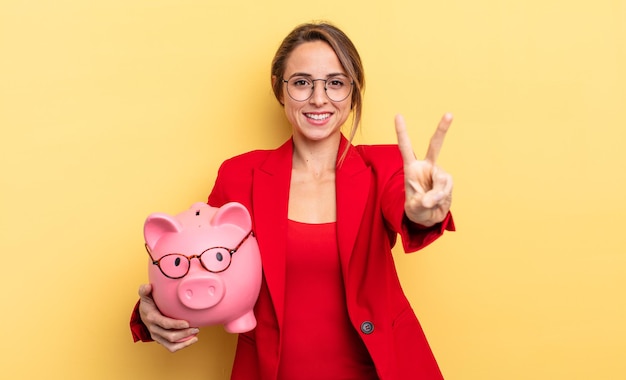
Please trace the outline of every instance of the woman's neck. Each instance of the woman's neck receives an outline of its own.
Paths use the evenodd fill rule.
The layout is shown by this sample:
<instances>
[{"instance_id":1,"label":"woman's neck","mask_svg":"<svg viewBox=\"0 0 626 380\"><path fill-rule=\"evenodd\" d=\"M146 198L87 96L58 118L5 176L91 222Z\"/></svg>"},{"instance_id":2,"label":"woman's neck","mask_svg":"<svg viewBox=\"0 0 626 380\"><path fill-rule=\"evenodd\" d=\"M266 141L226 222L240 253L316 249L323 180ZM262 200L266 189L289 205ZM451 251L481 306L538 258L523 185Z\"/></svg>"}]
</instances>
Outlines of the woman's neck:
<instances>
[{"instance_id":1,"label":"woman's neck","mask_svg":"<svg viewBox=\"0 0 626 380\"><path fill-rule=\"evenodd\" d=\"M316 144L300 144L294 139L293 159L290 188L288 219L308 223L324 223L336 221L336 201L335 186L336 162L339 142L334 143L326 141L320 141Z\"/></svg>"},{"instance_id":2,"label":"woman's neck","mask_svg":"<svg viewBox=\"0 0 626 380\"><path fill-rule=\"evenodd\" d=\"M339 134L336 139L328 139L321 141L300 141L294 137L293 157L292 168L296 171L309 173L317 177L329 172L335 173L340 136Z\"/></svg>"}]
</instances>

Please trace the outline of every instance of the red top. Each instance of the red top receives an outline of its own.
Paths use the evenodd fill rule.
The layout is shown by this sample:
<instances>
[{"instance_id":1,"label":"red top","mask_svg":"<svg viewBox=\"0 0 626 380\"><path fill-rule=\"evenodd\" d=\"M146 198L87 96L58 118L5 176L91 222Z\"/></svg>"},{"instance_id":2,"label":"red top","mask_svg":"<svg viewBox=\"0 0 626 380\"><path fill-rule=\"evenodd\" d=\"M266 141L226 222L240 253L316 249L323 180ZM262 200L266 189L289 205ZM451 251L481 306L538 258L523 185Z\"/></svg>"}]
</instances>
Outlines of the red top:
<instances>
[{"instance_id":1,"label":"red top","mask_svg":"<svg viewBox=\"0 0 626 380\"><path fill-rule=\"evenodd\" d=\"M287 233L286 286L282 350L279 368L279 380L289 380L293 379L306 380L332 379L377 380L376 370L364 344L350 322L346 305L345 291L341 271L337 242L336 223L312 224L289 221Z\"/></svg>"}]
</instances>

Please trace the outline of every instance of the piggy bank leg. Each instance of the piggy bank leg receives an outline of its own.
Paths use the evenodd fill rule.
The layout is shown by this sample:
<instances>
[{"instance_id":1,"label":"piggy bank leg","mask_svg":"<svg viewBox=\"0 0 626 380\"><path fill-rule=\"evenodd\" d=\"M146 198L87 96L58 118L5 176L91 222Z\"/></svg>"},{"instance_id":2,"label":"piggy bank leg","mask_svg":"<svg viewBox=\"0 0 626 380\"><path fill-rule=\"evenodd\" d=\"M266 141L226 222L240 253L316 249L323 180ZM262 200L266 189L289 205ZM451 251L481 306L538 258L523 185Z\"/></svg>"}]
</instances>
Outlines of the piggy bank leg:
<instances>
[{"instance_id":1,"label":"piggy bank leg","mask_svg":"<svg viewBox=\"0 0 626 380\"><path fill-rule=\"evenodd\" d=\"M242 316L236 319L224 324L224 328L226 332L233 333L241 333L249 331L256 327L256 319L252 310Z\"/></svg>"}]
</instances>

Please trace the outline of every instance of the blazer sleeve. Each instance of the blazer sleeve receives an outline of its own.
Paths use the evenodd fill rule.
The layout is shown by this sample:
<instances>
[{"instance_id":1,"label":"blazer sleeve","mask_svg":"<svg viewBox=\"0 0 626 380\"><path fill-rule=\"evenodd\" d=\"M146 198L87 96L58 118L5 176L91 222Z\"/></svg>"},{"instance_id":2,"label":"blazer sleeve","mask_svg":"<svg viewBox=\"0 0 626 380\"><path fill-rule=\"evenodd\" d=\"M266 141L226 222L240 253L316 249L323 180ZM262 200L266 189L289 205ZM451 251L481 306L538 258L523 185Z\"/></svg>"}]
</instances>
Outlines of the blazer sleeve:
<instances>
[{"instance_id":1,"label":"blazer sleeve","mask_svg":"<svg viewBox=\"0 0 626 380\"><path fill-rule=\"evenodd\" d=\"M250 202L243 196L236 192L233 192L232 189L243 189L242 193L250 187L246 182L251 176L242 175L242 171L252 171L246 166L242 166L242 162L249 162L245 160L237 160L232 158L223 162L218 170L217 178L208 198L207 203L213 207L219 207L230 201L239 201L249 207ZM145 324L141 320L138 307L140 303L137 303L131 315L130 322L130 328L134 342L140 341L147 342L153 341L149 331ZM256 162L253 159L248 161ZM231 189L231 192L226 190Z\"/></svg>"},{"instance_id":2,"label":"blazer sleeve","mask_svg":"<svg viewBox=\"0 0 626 380\"><path fill-rule=\"evenodd\" d=\"M141 319L139 312L139 300L131 313L130 324L130 329L134 342L142 341L143 342L149 342L153 341L150 333L147 327ZM218 207L225 203L224 196L220 186L217 185L222 182L218 180L212 190L208 199L208 203L214 207ZM218 175L218 179L220 178L219 174L222 170L221 166Z\"/></svg>"},{"instance_id":3,"label":"blazer sleeve","mask_svg":"<svg viewBox=\"0 0 626 380\"><path fill-rule=\"evenodd\" d=\"M391 176L384 190L382 201L382 211L384 216L391 228L401 236L404 252L409 253L414 252L425 247L436 240L446 231L456 231L451 212L449 212L443 221L430 227L426 227L409 220L404 211L405 191L403 169Z\"/></svg>"},{"instance_id":4,"label":"blazer sleeve","mask_svg":"<svg viewBox=\"0 0 626 380\"><path fill-rule=\"evenodd\" d=\"M143 322L140 317L139 310L139 300L135 306L131 314L130 325L132 335L134 342L142 341L143 342L149 342L153 341L150 333L147 327Z\"/></svg>"}]
</instances>

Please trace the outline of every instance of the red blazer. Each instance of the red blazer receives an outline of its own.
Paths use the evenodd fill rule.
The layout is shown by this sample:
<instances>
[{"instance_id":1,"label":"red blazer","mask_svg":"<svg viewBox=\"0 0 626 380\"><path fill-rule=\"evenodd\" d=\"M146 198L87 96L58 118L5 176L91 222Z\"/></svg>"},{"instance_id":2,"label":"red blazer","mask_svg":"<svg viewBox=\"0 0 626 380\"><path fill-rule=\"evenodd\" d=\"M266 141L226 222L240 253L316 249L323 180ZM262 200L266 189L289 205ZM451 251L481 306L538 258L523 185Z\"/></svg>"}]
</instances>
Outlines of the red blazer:
<instances>
[{"instance_id":1,"label":"red blazer","mask_svg":"<svg viewBox=\"0 0 626 380\"><path fill-rule=\"evenodd\" d=\"M381 380L443 379L440 371L419 323L403 292L395 269L391 249L400 233L405 252L412 252L424 247L442 235L445 230L455 230L451 214L441 223L427 229L409 221L404 214L404 186L403 163L397 146L350 146L347 156L336 172L336 182L338 245L345 287L348 312L353 325L368 349ZM255 309L257 326L253 331L239 335L231 380L276 380L281 347L281 330L284 304L287 213L293 148L291 139L276 150L253 151L227 160L222 165L208 203L216 208L230 201L240 202L250 210L253 218L253 227L260 249L263 265L263 283ZM141 321L136 307L131 320L131 329L135 340L150 340L149 333ZM342 137L339 151L340 155L348 141Z\"/></svg>"},{"instance_id":2,"label":"red blazer","mask_svg":"<svg viewBox=\"0 0 626 380\"><path fill-rule=\"evenodd\" d=\"M406 253L415 251L427 245L443 234L444 230L454 230L454 224L450 213L443 222L430 228L425 228L409 221L404 214L404 186L403 163L397 146L350 146L347 156L336 172L337 222L338 245L346 294L348 312L354 328L358 331L372 358L381 380L443 379L440 371L419 323L401 288L394 265L391 249L400 233ZM253 151L225 161L220 168L214 188L208 199L209 204L216 207L230 201L237 201L248 207L253 217L253 226L262 256L264 280L255 309L258 324L256 329L248 333L240 334L231 379L236 380L276 380L281 347L281 329L284 305L286 238L289 187L292 168L293 142L289 140L276 150ZM348 141L342 137L339 152L340 156Z\"/></svg>"}]
</instances>

